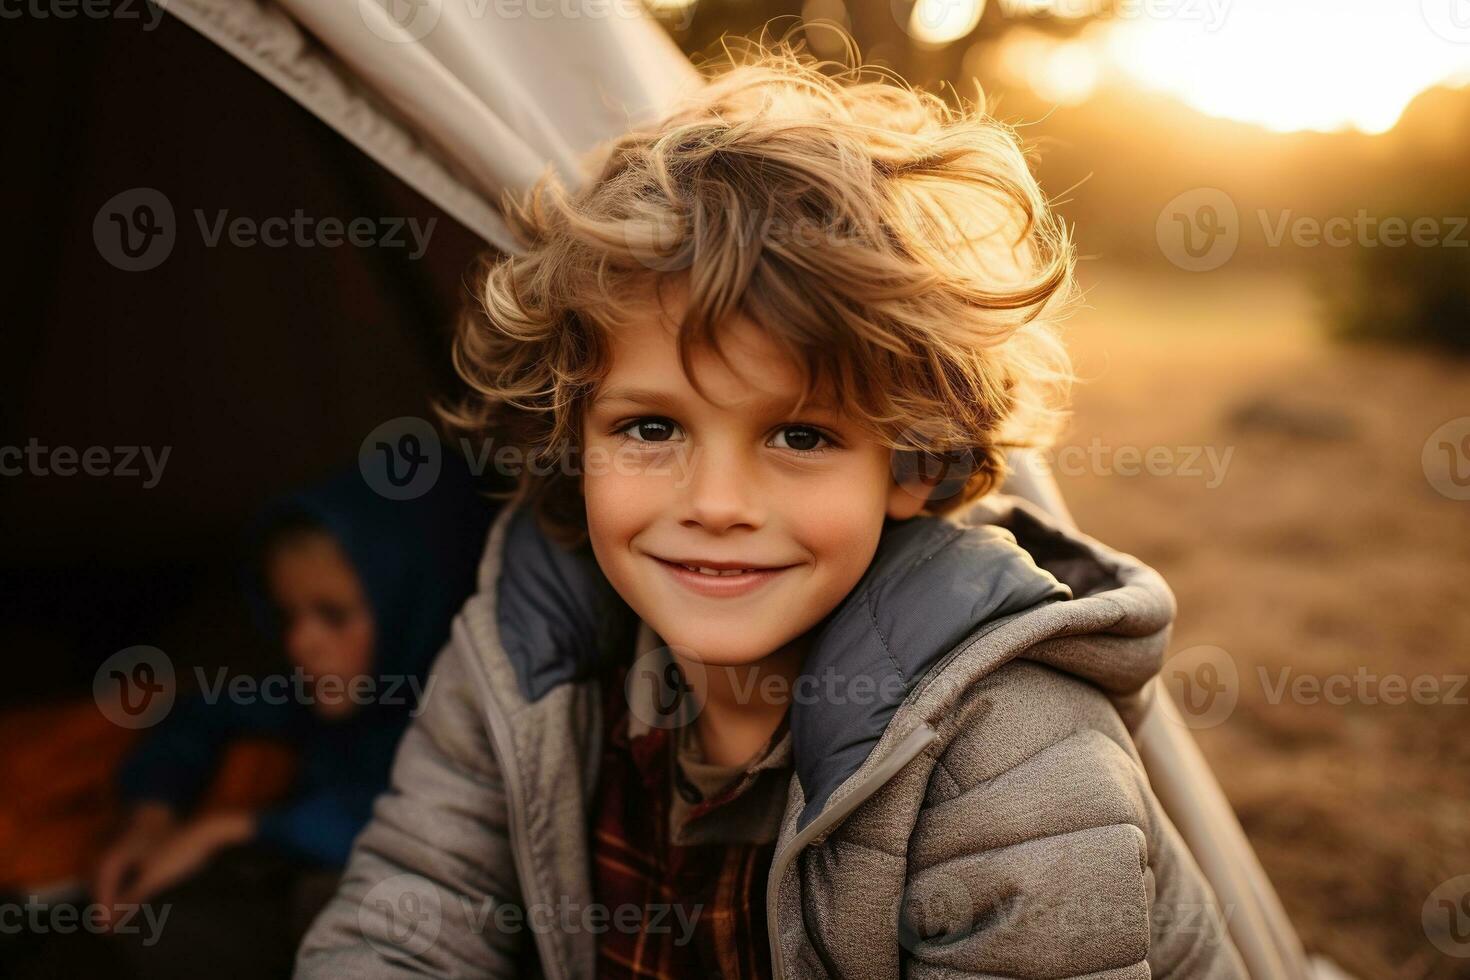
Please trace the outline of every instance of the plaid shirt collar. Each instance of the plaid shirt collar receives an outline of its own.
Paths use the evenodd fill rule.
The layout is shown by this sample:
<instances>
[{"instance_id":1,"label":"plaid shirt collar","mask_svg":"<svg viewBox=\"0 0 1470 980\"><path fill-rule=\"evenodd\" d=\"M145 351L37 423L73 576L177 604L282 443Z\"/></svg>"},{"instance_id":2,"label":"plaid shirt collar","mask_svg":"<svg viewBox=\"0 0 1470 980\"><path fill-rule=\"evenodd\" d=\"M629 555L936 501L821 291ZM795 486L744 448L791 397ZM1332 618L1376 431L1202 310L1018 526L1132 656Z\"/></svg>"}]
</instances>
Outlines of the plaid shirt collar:
<instances>
[{"instance_id":1,"label":"plaid shirt collar","mask_svg":"<svg viewBox=\"0 0 1470 980\"><path fill-rule=\"evenodd\" d=\"M784 810L792 767L792 742L788 713L770 739L744 768L715 765L704 759L692 721L692 699L675 687L681 683L668 648L647 624L640 622L637 633L634 666L626 686L628 743L634 762L648 784L672 778L670 822L672 842L678 845L709 843L768 843L776 838ZM668 751L672 739L673 765L659 754Z\"/></svg>"}]
</instances>

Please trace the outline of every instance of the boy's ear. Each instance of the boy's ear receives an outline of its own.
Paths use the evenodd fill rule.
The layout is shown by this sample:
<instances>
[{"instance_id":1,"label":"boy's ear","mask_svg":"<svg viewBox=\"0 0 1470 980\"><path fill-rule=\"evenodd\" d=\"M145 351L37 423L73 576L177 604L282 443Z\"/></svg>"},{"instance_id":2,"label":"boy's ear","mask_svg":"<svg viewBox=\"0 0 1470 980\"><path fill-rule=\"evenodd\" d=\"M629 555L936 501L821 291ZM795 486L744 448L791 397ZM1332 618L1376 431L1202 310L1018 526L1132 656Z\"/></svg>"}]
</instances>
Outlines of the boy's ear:
<instances>
[{"instance_id":1,"label":"boy's ear","mask_svg":"<svg viewBox=\"0 0 1470 980\"><path fill-rule=\"evenodd\" d=\"M911 476L907 481L893 480L889 490L886 511L888 517L897 520L904 520L916 516L923 508L933 487L926 484L916 476Z\"/></svg>"}]
</instances>

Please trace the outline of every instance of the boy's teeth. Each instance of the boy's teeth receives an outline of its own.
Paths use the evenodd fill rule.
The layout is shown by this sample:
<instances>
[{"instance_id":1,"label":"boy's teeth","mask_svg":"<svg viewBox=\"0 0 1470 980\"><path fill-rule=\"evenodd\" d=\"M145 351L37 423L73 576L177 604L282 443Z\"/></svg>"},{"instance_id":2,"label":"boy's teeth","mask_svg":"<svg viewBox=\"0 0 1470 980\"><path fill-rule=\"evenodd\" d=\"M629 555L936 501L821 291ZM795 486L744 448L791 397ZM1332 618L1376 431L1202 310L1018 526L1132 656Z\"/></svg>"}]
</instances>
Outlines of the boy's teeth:
<instances>
[{"instance_id":1,"label":"boy's teeth","mask_svg":"<svg viewBox=\"0 0 1470 980\"><path fill-rule=\"evenodd\" d=\"M681 564L681 566L689 570L698 572L702 574L720 576L729 576L741 574L751 570L747 569L737 569L719 570L711 568L686 565Z\"/></svg>"}]
</instances>

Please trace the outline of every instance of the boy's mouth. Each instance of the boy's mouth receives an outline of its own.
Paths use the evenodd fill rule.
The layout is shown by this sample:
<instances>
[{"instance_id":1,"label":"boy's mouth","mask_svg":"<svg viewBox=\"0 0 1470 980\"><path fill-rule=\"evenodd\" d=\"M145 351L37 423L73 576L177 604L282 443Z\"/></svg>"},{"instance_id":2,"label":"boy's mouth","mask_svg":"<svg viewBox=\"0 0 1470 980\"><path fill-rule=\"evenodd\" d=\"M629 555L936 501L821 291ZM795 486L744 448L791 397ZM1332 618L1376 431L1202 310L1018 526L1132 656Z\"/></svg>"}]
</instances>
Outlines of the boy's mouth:
<instances>
[{"instance_id":1,"label":"boy's mouth","mask_svg":"<svg viewBox=\"0 0 1470 980\"><path fill-rule=\"evenodd\" d=\"M698 594L715 597L732 597L746 594L776 578L781 573L795 565L767 566L727 561L714 561L697 559L677 560L650 556L668 571L676 581Z\"/></svg>"}]
</instances>

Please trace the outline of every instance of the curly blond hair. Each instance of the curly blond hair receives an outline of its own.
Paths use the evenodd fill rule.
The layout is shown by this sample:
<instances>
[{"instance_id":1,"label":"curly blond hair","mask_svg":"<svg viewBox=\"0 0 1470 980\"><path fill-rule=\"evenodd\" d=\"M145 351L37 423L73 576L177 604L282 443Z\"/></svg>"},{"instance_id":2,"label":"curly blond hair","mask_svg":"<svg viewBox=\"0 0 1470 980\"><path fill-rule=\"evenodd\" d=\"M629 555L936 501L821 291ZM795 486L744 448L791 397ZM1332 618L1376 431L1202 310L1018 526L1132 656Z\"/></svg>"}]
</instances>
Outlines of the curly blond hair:
<instances>
[{"instance_id":1,"label":"curly blond hair","mask_svg":"<svg viewBox=\"0 0 1470 980\"><path fill-rule=\"evenodd\" d=\"M506 219L525 251L489 259L483 271L480 307L460 321L453 360L469 394L440 414L453 429L515 447L535 464L520 472L513 496L532 503L545 529L568 544L586 539L579 481L555 463L579 447L583 410L609 368L609 335L630 316L641 285L684 276L688 301L677 343L686 375L698 347L721 354L720 332L735 312L754 320L803 370L805 399L827 393L870 435L910 458L923 474L960 474L925 505L932 513L944 513L991 490L1006 476L1005 449L1050 444L1064 423L1073 372L1053 324L1074 292L1074 246L1034 179L1015 131L972 103L956 108L879 70L817 61L786 42L771 46L752 42L731 47L705 69L707 84L657 124L630 132L600 149L587 185L570 190L550 170L528 193L505 200Z\"/></svg>"}]
</instances>

